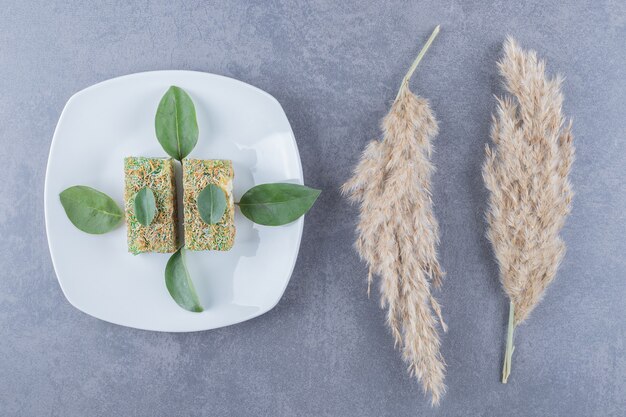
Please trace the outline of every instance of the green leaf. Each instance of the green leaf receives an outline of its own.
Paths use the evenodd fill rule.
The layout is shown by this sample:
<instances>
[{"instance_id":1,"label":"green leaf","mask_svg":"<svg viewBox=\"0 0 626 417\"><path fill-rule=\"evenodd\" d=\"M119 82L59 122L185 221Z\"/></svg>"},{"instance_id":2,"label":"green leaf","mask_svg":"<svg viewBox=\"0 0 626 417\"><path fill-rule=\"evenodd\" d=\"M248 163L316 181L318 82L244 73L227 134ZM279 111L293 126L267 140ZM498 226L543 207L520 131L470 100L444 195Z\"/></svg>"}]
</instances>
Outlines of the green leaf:
<instances>
[{"instance_id":1,"label":"green leaf","mask_svg":"<svg viewBox=\"0 0 626 417\"><path fill-rule=\"evenodd\" d=\"M105 194L90 187L78 185L68 188L60 193L60 201L70 221L80 230L92 234L102 234L110 231L120 224L123 217L123 212L113 199Z\"/></svg>"},{"instance_id":2,"label":"green leaf","mask_svg":"<svg viewBox=\"0 0 626 417\"><path fill-rule=\"evenodd\" d=\"M158 106L155 118L155 128L157 137L164 150L172 157L180 161L184 158L192 151L196 144L198 139L198 128L195 109L193 102L188 94L182 89L175 86L171 86L162 98Z\"/></svg>"},{"instance_id":3,"label":"green leaf","mask_svg":"<svg viewBox=\"0 0 626 417\"><path fill-rule=\"evenodd\" d=\"M270 226L277 226L287 224L294 221L306 213L312 206L322 191L297 184L283 183L270 183L256 186L247 191L242 197L239 206L243 214L249 219L258 224Z\"/></svg>"},{"instance_id":4,"label":"green leaf","mask_svg":"<svg viewBox=\"0 0 626 417\"><path fill-rule=\"evenodd\" d=\"M148 187L144 187L137 193L134 199L134 213L138 221L145 226L149 226L153 221L157 211L155 197L153 191Z\"/></svg>"},{"instance_id":5,"label":"green leaf","mask_svg":"<svg viewBox=\"0 0 626 417\"><path fill-rule=\"evenodd\" d=\"M209 184L199 193L197 199L198 210L202 220L208 224L216 224L222 217L226 210L227 202L225 193L221 187L213 184Z\"/></svg>"},{"instance_id":6,"label":"green leaf","mask_svg":"<svg viewBox=\"0 0 626 417\"><path fill-rule=\"evenodd\" d=\"M166 286L171 296L178 305L186 310L193 312L202 312L203 308L201 306L192 281L186 266L183 254L183 247L171 256L167 263L165 271L165 278Z\"/></svg>"}]
</instances>

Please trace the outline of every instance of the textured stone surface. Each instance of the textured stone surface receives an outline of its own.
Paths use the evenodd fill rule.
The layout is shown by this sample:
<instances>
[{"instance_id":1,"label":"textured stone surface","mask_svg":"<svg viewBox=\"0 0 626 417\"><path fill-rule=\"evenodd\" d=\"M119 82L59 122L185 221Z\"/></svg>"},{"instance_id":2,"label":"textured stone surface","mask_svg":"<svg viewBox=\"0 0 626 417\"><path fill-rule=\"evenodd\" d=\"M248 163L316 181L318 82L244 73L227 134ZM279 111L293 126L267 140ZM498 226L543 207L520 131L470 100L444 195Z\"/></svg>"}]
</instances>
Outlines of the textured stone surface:
<instances>
[{"instance_id":1,"label":"textured stone surface","mask_svg":"<svg viewBox=\"0 0 626 417\"><path fill-rule=\"evenodd\" d=\"M167 416L182 415L265 416L623 416L625 411L626 221L624 216L626 163L626 3L621 0L400 2L320 1L316 2L174 1L47 1L3 0L0 15L0 154L4 163L0 205L0 416ZM280 304L268 314L239 325L208 332L185 334L150 333L111 325L78 312L66 302L57 283L47 249L42 198L47 155L54 128L66 100L78 90L114 76L155 69L192 69L235 77L270 92L283 104L298 140L307 184L325 190L308 218L295 272ZM351 248L356 211L339 196L338 188L348 175L366 141L378 135L379 119L384 115L411 60L437 22L444 28L412 81L416 90L431 101L441 125L435 153L434 201L442 232L441 261L448 274L440 297L450 329L443 339L443 352L448 364L448 393L439 409L431 410L417 383L409 378L388 333L376 298L366 299L365 268ZM507 386L499 383L507 304L498 283L496 266L484 235L485 191L479 174L495 95L502 92L494 63L507 32L548 60L549 71L564 74L565 112L573 118L577 157L572 180L577 193L574 208L563 233L569 249L557 279L527 324L519 329L512 376Z\"/></svg>"}]
</instances>

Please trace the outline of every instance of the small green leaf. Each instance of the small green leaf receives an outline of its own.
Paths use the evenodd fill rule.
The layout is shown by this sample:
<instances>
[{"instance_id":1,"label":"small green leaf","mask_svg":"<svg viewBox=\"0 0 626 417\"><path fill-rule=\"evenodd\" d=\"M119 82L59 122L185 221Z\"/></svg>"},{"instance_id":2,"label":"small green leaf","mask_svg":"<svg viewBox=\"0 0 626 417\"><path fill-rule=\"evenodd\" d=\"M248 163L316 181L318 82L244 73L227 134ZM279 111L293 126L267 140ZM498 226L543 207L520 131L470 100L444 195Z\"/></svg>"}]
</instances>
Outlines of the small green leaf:
<instances>
[{"instance_id":1,"label":"small green leaf","mask_svg":"<svg viewBox=\"0 0 626 417\"><path fill-rule=\"evenodd\" d=\"M163 96L158 106L155 118L155 128L157 138L165 151L172 157L180 161L184 158L192 151L196 144L198 139L198 128L195 109L193 102L188 94L182 89L172 85Z\"/></svg>"},{"instance_id":2,"label":"small green leaf","mask_svg":"<svg viewBox=\"0 0 626 417\"><path fill-rule=\"evenodd\" d=\"M183 247L171 256L167 263L165 271L165 278L166 286L171 296L178 305L186 310L193 312L202 312L203 308L201 306L192 281L186 266L183 254Z\"/></svg>"},{"instance_id":3,"label":"small green leaf","mask_svg":"<svg viewBox=\"0 0 626 417\"><path fill-rule=\"evenodd\" d=\"M143 187L136 195L134 199L134 213L138 221L145 226L149 226L153 221L157 211L155 197L153 191L148 187Z\"/></svg>"},{"instance_id":4,"label":"small green leaf","mask_svg":"<svg viewBox=\"0 0 626 417\"><path fill-rule=\"evenodd\" d=\"M120 224L123 217L123 213L120 207L107 195L90 187L78 185L68 188L60 193L60 201L70 221L80 230L92 234L102 234L110 231Z\"/></svg>"},{"instance_id":5,"label":"small green leaf","mask_svg":"<svg viewBox=\"0 0 626 417\"><path fill-rule=\"evenodd\" d=\"M226 210L227 203L226 196L222 188L213 184L209 184L199 193L197 199L198 210L202 220L208 224L214 224L219 222Z\"/></svg>"},{"instance_id":6,"label":"small green leaf","mask_svg":"<svg viewBox=\"0 0 626 417\"><path fill-rule=\"evenodd\" d=\"M270 226L277 226L291 223L306 213L312 206L320 194L319 190L296 184L284 183L270 183L256 186L247 191L242 197L239 206L243 214L249 219L258 224Z\"/></svg>"}]
</instances>

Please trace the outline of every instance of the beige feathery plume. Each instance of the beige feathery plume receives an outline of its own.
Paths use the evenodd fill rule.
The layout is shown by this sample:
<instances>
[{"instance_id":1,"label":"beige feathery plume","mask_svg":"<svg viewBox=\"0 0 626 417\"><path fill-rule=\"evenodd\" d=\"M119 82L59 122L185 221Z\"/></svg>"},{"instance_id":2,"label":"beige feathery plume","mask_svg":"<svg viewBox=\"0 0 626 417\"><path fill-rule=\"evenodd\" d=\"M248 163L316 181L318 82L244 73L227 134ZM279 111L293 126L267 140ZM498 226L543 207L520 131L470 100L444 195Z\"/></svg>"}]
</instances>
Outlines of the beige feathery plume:
<instances>
[{"instance_id":1,"label":"beige feathery plume","mask_svg":"<svg viewBox=\"0 0 626 417\"><path fill-rule=\"evenodd\" d=\"M381 277L381 306L387 309L387 322L411 374L417 377L425 391L431 395L433 405L438 404L445 391L444 379L445 365L440 350L440 340L437 328L437 316L445 332L445 324L441 317L440 306L431 294L431 285L440 286L443 274L437 259L438 225L433 215L430 182L434 168L430 161L432 148L431 141L437 134L438 126L427 100L416 96L409 89L409 79L439 30L437 26L405 77L390 111L382 122L383 140L369 142L352 177L341 189L351 200L360 204L360 213L357 231L356 249L369 266L368 293L374 275Z\"/></svg>"},{"instance_id":2,"label":"beige feathery plume","mask_svg":"<svg viewBox=\"0 0 626 417\"><path fill-rule=\"evenodd\" d=\"M506 90L512 96L498 100L497 114L493 118L491 133L493 146L486 146L486 160L483 167L483 177L490 194L487 215L488 237L493 247L500 271L500 280L510 301L509 321L502 382L506 384L511 368L511 357L514 349L513 336L515 326L523 322L541 299L544 291L554 278L565 251L565 245L559 234L570 209L573 194L568 177L574 157L574 148L572 143L571 122L566 123L562 111L561 77L548 78L545 73L545 62L538 59L535 51L523 51L510 36L504 44L504 56L498 64L500 74L504 77Z\"/></svg>"}]
</instances>

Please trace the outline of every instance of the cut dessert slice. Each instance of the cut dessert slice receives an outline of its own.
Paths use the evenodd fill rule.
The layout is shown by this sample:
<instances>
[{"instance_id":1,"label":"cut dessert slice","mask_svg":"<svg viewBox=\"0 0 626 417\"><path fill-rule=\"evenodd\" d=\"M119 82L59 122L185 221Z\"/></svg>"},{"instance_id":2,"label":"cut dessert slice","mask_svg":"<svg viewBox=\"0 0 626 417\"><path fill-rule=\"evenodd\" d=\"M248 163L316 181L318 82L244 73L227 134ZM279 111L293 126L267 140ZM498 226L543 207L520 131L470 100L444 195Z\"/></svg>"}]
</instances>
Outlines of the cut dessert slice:
<instances>
[{"instance_id":1,"label":"cut dessert slice","mask_svg":"<svg viewBox=\"0 0 626 417\"><path fill-rule=\"evenodd\" d=\"M207 160L185 159L181 162L183 166L184 212L184 232L186 248L196 251L207 250L214 250L227 251L231 249L234 243L235 234L234 215L233 182L234 172L231 160ZM225 193L227 202L226 211L220 220L214 224L208 224L203 221L198 211L197 200L199 194L209 183L219 186Z\"/></svg>"},{"instance_id":2,"label":"cut dessert slice","mask_svg":"<svg viewBox=\"0 0 626 417\"><path fill-rule=\"evenodd\" d=\"M125 189L124 193L127 231L128 251L134 254L149 252L171 253L178 249L177 223L176 194L174 164L172 158L126 157L124 161L125 181ZM134 200L137 193L146 186L154 192L157 213L151 223L147 226L142 225L134 214Z\"/></svg>"}]
</instances>

